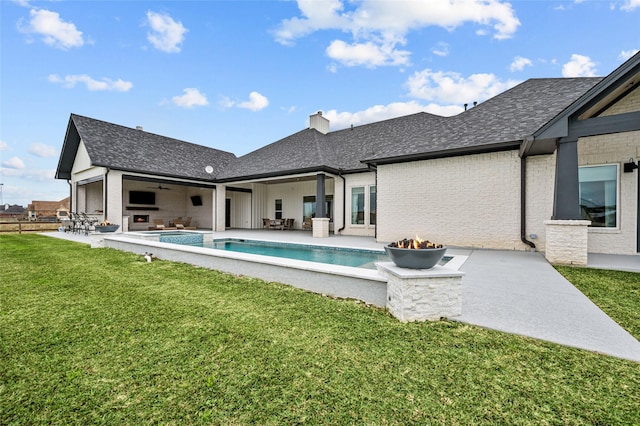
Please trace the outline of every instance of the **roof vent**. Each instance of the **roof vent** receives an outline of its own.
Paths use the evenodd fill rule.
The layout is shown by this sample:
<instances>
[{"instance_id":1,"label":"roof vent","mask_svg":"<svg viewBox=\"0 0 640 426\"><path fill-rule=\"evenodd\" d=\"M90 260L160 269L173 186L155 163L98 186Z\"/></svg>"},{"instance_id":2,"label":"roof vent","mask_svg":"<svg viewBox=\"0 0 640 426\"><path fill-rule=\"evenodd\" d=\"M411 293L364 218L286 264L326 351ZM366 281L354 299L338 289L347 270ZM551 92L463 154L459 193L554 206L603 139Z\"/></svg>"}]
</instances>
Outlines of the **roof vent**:
<instances>
[{"instance_id":1,"label":"roof vent","mask_svg":"<svg viewBox=\"0 0 640 426\"><path fill-rule=\"evenodd\" d=\"M319 111L315 114L310 115L310 123L309 128L314 129L326 135L329 131L329 120L322 116L322 112Z\"/></svg>"},{"instance_id":2,"label":"roof vent","mask_svg":"<svg viewBox=\"0 0 640 426\"><path fill-rule=\"evenodd\" d=\"M143 126L138 126L140 125L136 126L136 130L144 131L143 130Z\"/></svg>"}]
</instances>

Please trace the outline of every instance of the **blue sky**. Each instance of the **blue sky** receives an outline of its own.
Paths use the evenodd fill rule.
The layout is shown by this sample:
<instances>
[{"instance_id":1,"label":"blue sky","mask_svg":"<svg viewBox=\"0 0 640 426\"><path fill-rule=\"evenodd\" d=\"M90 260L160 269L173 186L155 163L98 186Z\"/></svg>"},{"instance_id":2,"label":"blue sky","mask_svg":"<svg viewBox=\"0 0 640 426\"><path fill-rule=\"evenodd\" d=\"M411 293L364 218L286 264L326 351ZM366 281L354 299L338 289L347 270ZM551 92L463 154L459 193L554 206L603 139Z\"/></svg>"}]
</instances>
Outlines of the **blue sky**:
<instances>
[{"instance_id":1,"label":"blue sky","mask_svg":"<svg viewBox=\"0 0 640 426\"><path fill-rule=\"evenodd\" d=\"M229 151L239 156L308 127L308 115L321 110L330 121L332 130L422 111L451 116L462 111L464 103L481 102L529 78L605 76L640 49L640 0L604 1L518 1L480 0L350 1L328 0L280 1L0 1L0 179L3 203L27 206L32 200L59 200L69 195L68 183L53 178L71 112L187 141Z\"/></svg>"}]
</instances>

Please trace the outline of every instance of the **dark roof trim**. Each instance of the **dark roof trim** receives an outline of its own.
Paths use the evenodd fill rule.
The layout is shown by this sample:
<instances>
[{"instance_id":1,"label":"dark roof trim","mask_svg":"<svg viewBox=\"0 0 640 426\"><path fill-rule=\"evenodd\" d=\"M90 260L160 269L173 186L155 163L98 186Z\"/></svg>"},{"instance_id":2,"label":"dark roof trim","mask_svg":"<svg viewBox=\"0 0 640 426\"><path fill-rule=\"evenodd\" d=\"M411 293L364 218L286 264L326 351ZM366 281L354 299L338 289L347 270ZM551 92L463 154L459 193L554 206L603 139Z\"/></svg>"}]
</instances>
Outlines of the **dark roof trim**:
<instances>
[{"instance_id":1,"label":"dark roof trim","mask_svg":"<svg viewBox=\"0 0 640 426\"><path fill-rule=\"evenodd\" d=\"M140 176L129 175L123 174L123 180L130 180L135 181L156 183L160 184L173 185L179 185L192 187L205 188L211 189L215 188L215 184L211 183L210 184L200 183L196 183L185 181L180 181L163 179L155 178Z\"/></svg>"},{"instance_id":2,"label":"dark roof trim","mask_svg":"<svg viewBox=\"0 0 640 426\"><path fill-rule=\"evenodd\" d=\"M615 91L621 83L631 78L640 71L640 51L611 73L601 81L589 90L561 113L538 130L532 136L536 139L547 139L558 138L567 136L569 126L568 122L571 117L577 116L582 112L586 110L600 99ZM624 92L627 93L635 88L635 84L633 84Z\"/></svg>"},{"instance_id":3,"label":"dark roof trim","mask_svg":"<svg viewBox=\"0 0 640 426\"><path fill-rule=\"evenodd\" d=\"M319 167L296 169L285 171L279 171L259 174L242 176L236 176L231 178L217 179L212 180L217 183L235 182L249 180L265 179L288 176L307 173L321 173L323 172L338 175L344 172L334 168L323 166Z\"/></svg>"},{"instance_id":4,"label":"dark roof trim","mask_svg":"<svg viewBox=\"0 0 640 426\"><path fill-rule=\"evenodd\" d=\"M80 142L80 137L71 116L66 130L64 141L55 176L56 179L63 179L70 180L72 169Z\"/></svg>"},{"instance_id":5,"label":"dark roof trim","mask_svg":"<svg viewBox=\"0 0 640 426\"><path fill-rule=\"evenodd\" d=\"M84 185L104 180L104 175L100 175L98 176L97 176L89 178L82 180L76 182L77 185Z\"/></svg>"},{"instance_id":6,"label":"dark roof trim","mask_svg":"<svg viewBox=\"0 0 640 426\"><path fill-rule=\"evenodd\" d=\"M595 117L583 120L573 121L569 123L569 128L568 135L560 140L561 143L563 140L574 141L581 137L596 136L606 134L634 131L640 130L640 111L637 111L609 116Z\"/></svg>"},{"instance_id":7,"label":"dark roof trim","mask_svg":"<svg viewBox=\"0 0 640 426\"><path fill-rule=\"evenodd\" d=\"M379 165L397 163L409 162L427 160L468 155L496 152L515 150L520 148L522 141L513 141L511 142L483 145L481 146L457 148L427 153L423 153L371 159L361 161L366 164L375 166Z\"/></svg>"}]
</instances>

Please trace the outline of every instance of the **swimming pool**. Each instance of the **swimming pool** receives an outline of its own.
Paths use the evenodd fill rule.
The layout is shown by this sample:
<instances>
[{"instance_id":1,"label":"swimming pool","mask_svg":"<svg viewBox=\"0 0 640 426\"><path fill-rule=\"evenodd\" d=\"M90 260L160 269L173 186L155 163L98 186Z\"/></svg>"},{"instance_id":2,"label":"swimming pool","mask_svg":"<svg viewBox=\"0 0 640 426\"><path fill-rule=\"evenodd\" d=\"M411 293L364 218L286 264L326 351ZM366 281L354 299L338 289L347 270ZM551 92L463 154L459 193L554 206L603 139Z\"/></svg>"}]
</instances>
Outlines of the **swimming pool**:
<instances>
[{"instance_id":1,"label":"swimming pool","mask_svg":"<svg viewBox=\"0 0 640 426\"><path fill-rule=\"evenodd\" d=\"M207 248L253 254L321 263L369 269L376 270L375 262L386 262L390 260L387 254L381 251L327 246L308 245L267 241L225 238L202 243L175 242L175 243ZM445 264L452 257L446 257L441 261L441 265Z\"/></svg>"}]
</instances>

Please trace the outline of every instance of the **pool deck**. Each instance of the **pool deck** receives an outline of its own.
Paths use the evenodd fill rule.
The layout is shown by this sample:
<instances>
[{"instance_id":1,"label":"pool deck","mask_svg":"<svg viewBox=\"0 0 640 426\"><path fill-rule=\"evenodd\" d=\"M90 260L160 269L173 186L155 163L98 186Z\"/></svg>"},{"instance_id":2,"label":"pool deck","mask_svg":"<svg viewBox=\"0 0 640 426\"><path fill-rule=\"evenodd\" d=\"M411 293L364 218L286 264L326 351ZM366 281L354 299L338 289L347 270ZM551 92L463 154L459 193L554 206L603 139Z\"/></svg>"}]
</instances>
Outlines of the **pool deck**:
<instances>
[{"instance_id":1,"label":"pool deck","mask_svg":"<svg viewBox=\"0 0 640 426\"><path fill-rule=\"evenodd\" d=\"M457 248L448 248L447 254L469 256L460 269L466 274L462 281L463 303L461 316L452 319L462 322L500 331L539 339L633 361L640 362L640 342L624 330L562 276L549 264L541 253ZM385 244L368 237L334 236L327 238L313 238L310 232L299 231L251 230L230 230L223 232L214 233L214 238L240 238L317 245L324 245L368 249L382 250ZM640 255L620 256L589 254L589 267L623 270L640 273ZM89 244L106 236L99 233L87 236L56 232L44 234Z\"/></svg>"}]
</instances>

